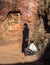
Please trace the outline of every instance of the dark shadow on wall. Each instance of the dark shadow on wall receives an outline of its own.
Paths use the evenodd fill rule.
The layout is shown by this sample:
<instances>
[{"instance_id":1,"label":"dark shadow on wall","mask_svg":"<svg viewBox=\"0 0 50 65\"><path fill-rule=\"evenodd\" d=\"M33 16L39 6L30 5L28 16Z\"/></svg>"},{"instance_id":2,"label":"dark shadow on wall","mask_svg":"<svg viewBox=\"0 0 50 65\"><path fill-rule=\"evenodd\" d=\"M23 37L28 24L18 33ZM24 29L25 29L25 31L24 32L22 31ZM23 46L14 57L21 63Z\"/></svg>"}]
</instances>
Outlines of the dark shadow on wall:
<instances>
[{"instance_id":1,"label":"dark shadow on wall","mask_svg":"<svg viewBox=\"0 0 50 65\"><path fill-rule=\"evenodd\" d=\"M8 15L12 13L12 14L15 13L13 14L17 13L21 13L20 14L22 13L19 11L10 11L9 10Z\"/></svg>"},{"instance_id":2,"label":"dark shadow on wall","mask_svg":"<svg viewBox=\"0 0 50 65\"><path fill-rule=\"evenodd\" d=\"M44 26L47 33L50 33L50 26L48 24L48 20L49 22L48 17L48 16L46 12L45 13L44 11L45 15L42 15L42 17L44 21Z\"/></svg>"},{"instance_id":3,"label":"dark shadow on wall","mask_svg":"<svg viewBox=\"0 0 50 65\"><path fill-rule=\"evenodd\" d=\"M45 64L46 65L50 65L50 39L49 41L45 51L43 55L40 59L42 59L42 60Z\"/></svg>"},{"instance_id":4,"label":"dark shadow on wall","mask_svg":"<svg viewBox=\"0 0 50 65\"><path fill-rule=\"evenodd\" d=\"M34 62L25 63L21 63L15 64L17 63L13 64L0 64L1 65L50 65L50 39L48 43L48 44L44 53L40 59Z\"/></svg>"},{"instance_id":5,"label":"dark shadow on wall","mask_svg":"<svg viewBox=\"0 0 50 65\"><path fill-rule=\"evenodd\" d=\"M44 11L44 14L46 15L41 14L40 15L38 11L38 16L39 18L42 17L44 22L44 26L46 33L50 33L50 26L48 24L49 19L48 21L48 16L49 12L48 14L49 10L48 12ZM50 7L48 7L48 11L49 9Z\"/></svg>"}]
</instances>

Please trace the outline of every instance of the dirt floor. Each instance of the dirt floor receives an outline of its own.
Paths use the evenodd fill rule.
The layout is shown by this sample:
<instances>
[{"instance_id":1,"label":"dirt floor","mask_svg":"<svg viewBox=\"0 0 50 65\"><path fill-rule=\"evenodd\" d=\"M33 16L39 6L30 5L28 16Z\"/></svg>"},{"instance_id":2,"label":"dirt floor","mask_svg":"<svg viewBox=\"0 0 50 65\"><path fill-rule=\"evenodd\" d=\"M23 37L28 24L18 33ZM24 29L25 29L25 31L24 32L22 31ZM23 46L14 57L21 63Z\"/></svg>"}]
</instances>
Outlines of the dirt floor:
<instances>
[{"instance_id":1,"label":"dirt floor","mask_svg":"<svg viewBox=\"0 0 50 65\"><path fill-rule=\"evenodd\" d=\"M37 57L37 53L36 55L29 56L25 56L22 52L21 50L22 48L22 41L21 43L22 37L21 40L16 41L16 38L18 38L16 34L14 38L14 35L11 35L12 33L8 32L8 29L7 31L1 28L3 27L1 25L0 30L0 64L6 64L17 63L21 63L30 62L34 61L38 59ZM15 33L13 33L13 34L14 34ZM20 34L20 33L19 32L19 34ZM19 35L19 37L20 37L20 36ZM13 40L13 41L12 42L12 40ZM15 42L14 43L14 41L15 41Z\"/></svg>"},{"instance_id":2,"label":"dirt floor","mask_svg":"<svg viewBox=\"0 0 50 65\"><path fill-rule=\"evenodd\" d=\"M15 63L19 63L30 62L37 60L37 56L35 55L29 56L25 56L21 51L21 44L20 43L16 43L14 44L10 44L3 46L5 45L1 46L0 47L0 64Z\"/></svg>"}]
</instances>

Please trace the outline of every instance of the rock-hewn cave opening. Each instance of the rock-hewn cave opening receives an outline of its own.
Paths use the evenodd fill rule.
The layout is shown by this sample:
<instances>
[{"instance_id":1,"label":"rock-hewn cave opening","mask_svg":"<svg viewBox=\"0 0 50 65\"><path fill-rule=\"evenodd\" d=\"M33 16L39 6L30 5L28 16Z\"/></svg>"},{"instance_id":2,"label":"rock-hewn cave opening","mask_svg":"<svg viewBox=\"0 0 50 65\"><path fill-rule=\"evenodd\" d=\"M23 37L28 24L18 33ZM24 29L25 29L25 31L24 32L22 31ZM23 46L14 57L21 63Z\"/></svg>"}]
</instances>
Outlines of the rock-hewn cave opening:
<instances>
[{"instance_id":1,"label":"rock-hewn cave opening","mask_svg":"<svg viewBox=\"0 0 50 65\"><path fill-rule=\"evenodd\" d=\"M50 33L50 26L48 24L48 20L49 22L48 18L48 14L45 12L44 11L45 15L44 15L40 15L38 12L38 17L40 18L42 16L44 25L44 30L45 28L46 33Z\"/></svg>"},{"instance_id":2,"label":"rock-hewn cave opening","mask_svg":"<svg viewBox=\"0 0 50 65\"><path fill-rule=\"evenodd\" d=\"M42 17L44 24L43 22L44 26L46 33L50 33L50 1L49 0L47 1L43 0L45 1L41 0L43 1L40 1L38 9L38 16L39 18Z\"/></svg>"},{"instance_id":3,"label":"rock-hewn cave opening","mask_svg":"<svg viewBox=\"0 0 50 65\"><path fill-rule=\"evenodd\" d=\"M42 17L44 21L44 26L46 33L50 33L50 26L48 25L48 21L50 21L46 18L48 17L46 12L45 11L45 16L42 16Z\"/></svg>"}]
</instances>

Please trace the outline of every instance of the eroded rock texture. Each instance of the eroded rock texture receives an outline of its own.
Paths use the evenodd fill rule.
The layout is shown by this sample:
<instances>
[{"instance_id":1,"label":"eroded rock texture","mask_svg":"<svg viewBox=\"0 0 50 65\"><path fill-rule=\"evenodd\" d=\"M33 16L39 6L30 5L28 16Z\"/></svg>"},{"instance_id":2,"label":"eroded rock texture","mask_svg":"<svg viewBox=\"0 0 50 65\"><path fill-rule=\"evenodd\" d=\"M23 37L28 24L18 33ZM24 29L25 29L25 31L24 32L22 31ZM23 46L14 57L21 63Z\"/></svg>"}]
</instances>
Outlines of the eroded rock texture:
<instances>
[{"instance_id":1,"label":"eroded rock texture","mask_svg":"<svg viewBox=\"0 0 50 65\"><path fill-rule=\"evenodd\" d=\"M28 24L29 30L31 31L29 32L29 37L31 37L29 39L32 38L35 41L35 44L37 46L38 49L38 53L37 53L40 57L41 55L44 51L43 50L45 50L45 48L47 46L48 40L50 39L50 0L41 0L39 1L39 0L0 0L0 45L3 45L3 42L4 44L6 43L7 45L8 43L17 43L17 39L19 37L18 42L20 40L20 44L22 40L22 30L23 30L23 24L26 23ZM11 12L13 14L12 12L20 12L20 25L19 25L21 29L20 29L20 31L19 31L19 28L18 31L21 32L18 34L19 36L17 36L17 31L14 32L14 31L10 32L7 27L6 27L7 29L5 29L5 26L9 26L7 25L9 23L10 20L9 20L9 17L8 17L10 14L7 14ZM9 21L6 21L6 20L9 20ZM37 9L37 8L39 8ZM6 25L4 26L4 25ZM11 18L11 17L10 17ZM5 22L6 21L6 22Z\"/></svg>"},{"instance_id":2,"label":"eroded rock texture","mask_svg":"<svg viewBox=\"0 0 50 65\"><path fill-rule=\"evenodd\" d=\"M50 0L40 0L37 12L36 18L35 29L35 33L33 37L40 52L41 50L42 54L41 52L42 55L43 51L46 47L48 42L49 39L50 41L50 22L49 24L50 20Z\"/></svg>"},{"instance_id":3,"label":"eroded rock texture","mask_svg":"<svg viewBox=\"0 0 50 65\"><path fill-rule=\"evenodd\" d=\"M20 25L18 26L22 26L19 28L21 28L21 32L20 30L21 35L21 39L22 39L22 35L23 25L25 23L27 23L30 31L28 32L30 33L29 36L30 38L28 39L30 39L33 33L34 29L33 24L34 26L35 20L35 16L37 12L38 2L40 1L36 0L10 0L12 1L8 0L0 0L0 21L1 25L0 23L2 29L2 24L4 26L3 22L5 22L6 23L5 26L7 26L7 23L5 21L7 17L8 19L8 15L10 15L7 13L12 12L10 13L15 12L20 12ZM11 32L7 31L6 32L7 28L6 30L1 30L1 35L3 31L3 35L2 36L8 39L10 39L11 37L11 40L14 35L14 38L13 39L16 39L15 34L12 34L11 36ZM4 28L4 27L3 26L3 28ZM13 32L12 31L12 33L13 33ZM20 37L20 34L19 35ZM8 36L7 37L7 35L8 35ZM10 35L10 38L9 37ZM18 39L18 36L17 37Z\"/></svg>"},{"instance_id":4,"label":"eroded rock texture","mask_svg":"<svg viewBox=\"0 0 50 65\"><path fill-rule=\"evenodd\" d=\"M34 28L35 20L35 16L37 13L38 2L40 1L36 0L0 0L0 61L1 65L3 63L16 63L14 62L18 63L21 62L19 63L23 62L21 63L29 62L37 60L37 55L33 56L29 56L28 58L24 56L25 55L21 52L22 44L22 37L23 33L22 35L23 28L23 24L26 23L28 24L29 30L29 39L32 38L32 34L34 34ZM20 14L18 15L19 17L19 18L18 20L17 14Z\"/></svg>"},{"instance_id":5,"label":"eroded rock texture","mask_svg":"<svg viewBox=\"0 0 50 65\"><path fill-rule=\"evenodd\" d=\"M37 44L39 48L40 47L40 49L43 49L41 48L43 46L42 42L44 42L45 43L44 41L44 38L45 40L48 39L47 35L46 35L46 32L47 32L50 26L50 1L48 0L46 1L46 0L43 1L43 0L42 1L41 0L39 1L39 0L12 0L10 1L10 0L0 0L0 25L1 25L0 29L1 28L0 32L1 31L0 35L1 34L0 36L1 36L2 39L4 37L4 38L7 38L7 41L9 39L9 40L12 39L12 40L16 40L16 34L13 33L6 30L4 30L2 29L3 22L5 22L6 18L9 18L7 16L9 12L15 11L14 12L18 12L19 11L20 12L20 26L21 26L21 31L20 31L21 34L19 34L19 36L17 36L17 38L20 37L21 40L22 40L22 30L23 30L23 25L24 23L27 23L30 31L29 37L32 38L33 36L34 40L35 40L35 43L39 43L40 44L40 46ZM7 26L7 23L6 23L6 26ZM14 38L12 38L14 36ZM4 41L5 39L3 39ZM40 40L42 40L42 42ZM38 10L37 10L38 7ZM47 19L45 20L45 19ZM2 33L4 33L2 34ZM20 36L21 35L21 37ZM2 37L2 36L4 36ZM45 46L45 44L44 45ZM12 33L12 34L11 34ZM2 36L1 35L2 35ZM7 42L6 43L7 43ZM41 44L40 43L41 43ZM41 45L42 44L42 45ZM41 47L40 46L41 46Z\"/></svg>"},{"instance_id":6,"label":"eroded rock texture","mask_svg":"<svg viewBox=\"0 0 50 65\"><path fill-rule=\"evenodd\" d=\"M33 14L37 12L37 10L36 12L38 4L38 0L10 0L12 1L8 0L0 0L0 14L2 15L0 15L2 18L4 14L5 17L9 11L17 11L17 10L21 12L22 18L23 19L27 21L33 21L33 19L36 19L32 16L36 14Z\"/></svg>"}]
</instances>

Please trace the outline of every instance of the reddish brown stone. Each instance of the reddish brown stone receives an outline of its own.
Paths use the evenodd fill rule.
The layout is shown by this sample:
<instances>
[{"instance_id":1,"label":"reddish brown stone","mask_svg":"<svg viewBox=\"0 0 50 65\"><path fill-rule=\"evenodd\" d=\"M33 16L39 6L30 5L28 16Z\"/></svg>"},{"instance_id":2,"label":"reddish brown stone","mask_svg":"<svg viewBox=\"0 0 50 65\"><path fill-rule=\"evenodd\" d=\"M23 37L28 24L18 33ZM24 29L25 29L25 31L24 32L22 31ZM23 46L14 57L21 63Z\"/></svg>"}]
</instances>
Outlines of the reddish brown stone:
<instances>
[{"instance_id":1,"label":"reddish brown stone","mask_svg":"<svg viewBox=\"0 0 50 65\"><path fill-rule=\"evenodd\" d=\"M21 15L22 13L21 17L25 20L29 21L33 21L34 16L33 16L35 12L36 14L38 4L37 1L39 0L16 0L18 1L14 0L15 1L11 0L12 1L8 0L0 0L0 17L1 17L3 18L0 18L4 20L7 15L9 11L17 11L17 10L21 11Z\"/></svg>"},{"instance_id":2,"label":"reddish brown stone","mask_svg":"<svg viewBox=\"0 0 50 65\"><path fill-rule=\"evenodd\" d=\"M30 32L29 36L31 39L31 36L34 30L33 26L35 22L35 16L37 12L38 2L40 0L0 0L0 23L2 23L2 25L0 24L2 28L3 23L1 22L5 22L6 27L7 25L7 23L5 21L9 12L16 11L14 12L20 11L20 15L21 13L20 18L20 26L21 30L20 33L22 33L23 28L23 24L26 23L28 24L29 30L29 34ZM4 37L6 36L6 37L11 36L11 32L9 35L9 32L5 31L3 34L3 38ZM12 28L15 29L15 27ZM3 28L4 28L4 27L3 26ZM15 35L15 34L14 33L14 35ZM19 35L20 35L20 34L19 33ZM7 35L8 35L9 36L7 36ZM10 37L10 38L11 38L12 37ZM13 39L14 39L14 38L13 37Z\"/></svg>"}]
</instances>

